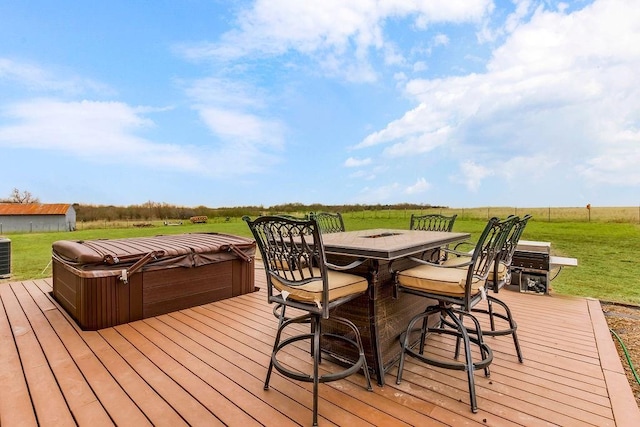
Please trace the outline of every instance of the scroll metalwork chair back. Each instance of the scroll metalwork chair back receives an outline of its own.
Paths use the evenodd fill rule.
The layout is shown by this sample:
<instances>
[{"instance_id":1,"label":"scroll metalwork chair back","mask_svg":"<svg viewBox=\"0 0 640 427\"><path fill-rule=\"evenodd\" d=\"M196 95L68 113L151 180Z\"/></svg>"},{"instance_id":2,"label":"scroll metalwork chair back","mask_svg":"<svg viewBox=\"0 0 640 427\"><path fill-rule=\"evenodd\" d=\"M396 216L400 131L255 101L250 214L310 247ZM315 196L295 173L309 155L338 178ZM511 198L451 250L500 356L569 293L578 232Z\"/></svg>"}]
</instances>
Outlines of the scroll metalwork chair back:
<instances>
[{"instance_id":1,"label":"scroll metalwork chair back","mask_svg":"<svg viewBox=\"0 0 640 427\"><path fill-rule=\"evenodd\" d=\"M526 214L522 219L515 217L514 225L504 243L487 281L487 288L493 290L493 294L488 294L486 303L486 307L477 307L473 309L474 313L479 313L488 315L490 323L490 330L484 330L484 336L496 336L511 335L519 362L523 363L523 357L517 334L517 323L514 319L511 311L507 304L495 295L501 288L510 283L511 275L511 265L514 253L525 228L531 216ZM496 325L496 318L502 319L503 323L498 328ZM501 308L501 310L495 311L495 305Z\"/></svg>"},{"instance_id":2,"label":"scroll metalwork chair back","mask_svg":"<svg viewBox=\"0 0 640 427\"><path fill-rule=\"evenodd\" d=\"M311 217L316 219L321 232L324 234L328 233L343 232L345 231L345 227L343 219L341 213L319 212L309 214Z\"/></svg>"},{"instance_id":3,"label":"scroll metalwork chair back","mask_svg":"<svg viewBox=\"0 0 640 427\"><path fill-rule=\"evenodd\" d=\"M300 220L278 216L262 216L252 221L249 217L244 217L255 239L263 260L266 275L268 302L283 306L264 386L268 390L273 367L283 375L296 380L313 383L313 424L317 426L318 404L318 383L340 380L363 369L367 389L372 390L369 372L359 331L351 321L331 314L332 309L365 293L369 284L366 278L340 271L352 268L357 262L342 267L327 263L319 227L316 219ZM338 372L333 372L320 375L321 344L326 341L338 340L348 347L353 348L359 356L356 361ZM305 372L280 363L278 356L281 349L300 341L308 341L313 359L311 372ZM343 335L322 333L321 319L330 319L345 326L349 332ZM298 328L289 328L288 338L282 338L283 331L291 325L311 322L310 331L301 333ZM304 312L296 317L285 319L284 310L288 306Z\"/></svg>"},{"instance_id":4,"label":"scroll metalwork chair back","mask_svg":"<svg viewBox=\"0 0 640 427\"><path fill-rule=\"evenodd\" d=\"M497 218L492 218L488 222L477 242L472 253L447 250L453 255L460 256L463 261L449 265L434 263L415 257L409 257L419 265L395 273L395 292L405 292L434 300L437 303L427 306L424 312L413 317L401 337L402 350L398 370L396 383L400 384L404 366L405 355L409 355L429 364L443 368L466 371L469 390L470 407L473 412L477 412L477 400L475 391L474 374L475 369L483 369L486 377L490 375L489 366L493 359L493 354L490 348L484 341L480 324L471 313L471 308L485 297L484 287L494 262L513 224L513 219L501 221ZM424 353L426 333L449 335L456 337L456 346L455 355L450 358ZM479 348L480 360L473 361L471 344ZM459 344L461 340L464 347L465 361L458 361ZM428 316L437 315L438 323L430 327L427 323ZM473 327L468 330L464 319L469 319ZM422 327L416 329L415 325L422 320ZM415 339L415 331L420 331L419 339Z\"/></svg>"},{"instance_id":5,"label":"scroll metalwork chair back","mask_svg":"<svg viewBox=\"0 0 640 427\"><path fill-rule=\"evenodd\" d=\"M487 288L497 293L507 284L509 284L511 277L510 270L514 254L517 248L518 243L528 222L531 218L531 215L526 215L521 218L516 218L514 225L501 250L497 257L497 261L494 267L494 271L490 274Z\"/></svg>"},{"instance_id":6,"label":"scroll metalwork chair back","mask_svg":"<svg viewBox=\"0 0 640 427\"><path fill-rule=\"evenodd\" d=\"M457 213L451 216L447 216L439 214L434 214L418 215L412 214L410 222L410 230L436 231L451 232L457 216ZM422 254L423 259L428 256L430 261L434 262L446 259L446 251L438 250L440 251L429 251ZM443 249L449 249L446 245Z\"/></svg>"},{"instance_id":7,"label":"scroll metalwork chair back","mask_svg":"<svg viewBox=\"0 0 640 427\"><path fill-rule=\"evenodd\" d=\"M410 222L410 229L413 230L440 231L452 231L457 215L447 216L439 214L416 215L412 214Z\"/></svg>"}]
</instances>

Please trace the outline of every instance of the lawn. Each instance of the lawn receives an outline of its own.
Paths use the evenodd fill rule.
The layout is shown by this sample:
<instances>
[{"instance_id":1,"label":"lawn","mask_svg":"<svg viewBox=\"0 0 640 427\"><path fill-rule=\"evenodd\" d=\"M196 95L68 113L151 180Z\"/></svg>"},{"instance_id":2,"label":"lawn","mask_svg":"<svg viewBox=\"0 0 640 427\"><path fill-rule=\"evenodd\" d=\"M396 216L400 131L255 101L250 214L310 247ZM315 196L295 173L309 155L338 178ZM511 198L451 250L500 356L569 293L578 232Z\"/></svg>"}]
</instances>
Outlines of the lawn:
<instances>
[{"instance_id":1,"label":"lawn","mask_svg":"<svg viewBox=\"0 0 640 427\"><path fill-rule=\"evenodd\" d=\"M577 258L579 266L564 268L551 283L552 293L591 297L601 300L640 305L640 225L620 222L548 221L534 217L525 230L523 239L551 242L552 254ZM89 228L71 232L6 234L11 241L12 262L11 280L20 280L50 277L51 244L58 240L86 240L102 238L119 238L195 232L220 232L250 237L250 231L240 218L232 218L228 221L203 224L186 224L178 226L164 226L159 221L155 227L141 228L132 227L116 228ZM365 215L348 213L344 215L345 225L348 230L375 228L408 228L410 214L404 212L391 214L385 211L374 215ZM486 223L483 219L460 218L455 222L454 231L469 232L474 236L480 232Z\"/></svg>"}]
</instances>

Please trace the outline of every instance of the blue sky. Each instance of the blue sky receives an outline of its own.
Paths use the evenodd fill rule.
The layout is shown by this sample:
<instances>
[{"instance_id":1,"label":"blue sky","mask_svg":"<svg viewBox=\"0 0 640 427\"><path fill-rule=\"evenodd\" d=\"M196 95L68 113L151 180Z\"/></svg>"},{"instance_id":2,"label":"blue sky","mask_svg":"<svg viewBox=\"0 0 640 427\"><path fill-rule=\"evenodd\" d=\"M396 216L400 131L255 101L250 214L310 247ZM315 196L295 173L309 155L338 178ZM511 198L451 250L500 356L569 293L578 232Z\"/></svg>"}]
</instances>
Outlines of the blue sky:
<instances>
[{"instance_id":1,"label":"blue sky","mask_svg":"<svg viewBox=\"0 0 640 427\"><path fill-rule=\"evenodd\" d=\"M420 203L461 207L498 206L533 207L560 206L637 206L640 200L640 2L636 0L557 1L553 0L352 0L284 0L34 1L0 2L0 197L8 197L13 188L29 191L43 202L130 205L154 201L186 206L274 205L283 203L366 204Z\"/></svg>"}]
</instances>

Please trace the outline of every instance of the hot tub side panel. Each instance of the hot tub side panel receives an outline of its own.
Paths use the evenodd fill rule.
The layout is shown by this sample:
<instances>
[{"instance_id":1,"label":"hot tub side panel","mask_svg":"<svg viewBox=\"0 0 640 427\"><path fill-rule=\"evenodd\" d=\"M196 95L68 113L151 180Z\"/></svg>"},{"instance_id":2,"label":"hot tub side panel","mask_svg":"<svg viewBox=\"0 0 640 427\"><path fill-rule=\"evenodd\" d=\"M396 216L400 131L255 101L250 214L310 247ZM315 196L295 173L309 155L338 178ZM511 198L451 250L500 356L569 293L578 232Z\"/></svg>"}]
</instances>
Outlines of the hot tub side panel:
<instances>
[{"instance_id":1,"label":"hot tub side panel","mask_svg":"<svg viewBox=\"0 0 640 427\"><path fill-rule=\"evenodd\" d=\"M142 274L143 278L142 292L143 306L142 317L146 318L162 314L208 303L254 291L254 263L236 259L224 261L200 266L196 268L187 268L181 267L155 271L146 271Z\"/></svg>"},{"instance_id":2,"label":"hot tub side panel","mask_svg":"<svg viewBox=\"0 0 640 427\"><path fill-rule=\"evenodd\" d=\"M231 281L232 277L231 270L231 263L227 261L193 268L180 267L154 271L146 271L142 273L143 279L143 318L150 317L199 305L214 301L231 297L232 293Z\"/></svg>"},{"instance_id":3,"label":"hot tub side panel","mask_svg":"<svg viewBox=\"0 0 640 427\"><path fill-rule=\"evenodd\" d=\"M74 318L81 328L88 330L94 330L142 319L142 275L133 276L128 285L122 283L117 276L93 277L85 277L81 272L54 259L52 263L53 271L53 296L64 309Z\"/></svg>"},{"instance_id":4,"label":"hot tub side panel","mask_svg":"<svg viewBox=\"0 0 640 427\"><path fill-rule=\"evenodd\" d=\"M247 262L240 259L234 259L231 264L232 266L232 296L237 296L256 291L255 282L255 264L253 260ZM251 251L251 257L255 254Z\"/></svg>"}]
</instances>

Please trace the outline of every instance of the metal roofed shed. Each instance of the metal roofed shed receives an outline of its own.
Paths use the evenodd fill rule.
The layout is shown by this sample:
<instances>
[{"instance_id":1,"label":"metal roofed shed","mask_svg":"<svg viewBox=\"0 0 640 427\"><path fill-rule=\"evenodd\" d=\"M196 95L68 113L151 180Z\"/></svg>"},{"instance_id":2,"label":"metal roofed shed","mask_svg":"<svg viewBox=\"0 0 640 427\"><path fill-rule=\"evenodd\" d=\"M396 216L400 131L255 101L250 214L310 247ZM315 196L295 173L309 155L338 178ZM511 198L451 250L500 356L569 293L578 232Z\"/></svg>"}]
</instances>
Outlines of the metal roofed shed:
<instances>
[{"instance_id":1,"label":"metal roofed shed","mask_svg":"<svg viewBox=\"0 0 640 427\"><path fill-rule=\"evenodd\" d=\"M11 203L0 203L0 233L15 232L43 232L74 231L76 228L76 213L74 207L70 204Z\"/></svg>"}]
</instances>

